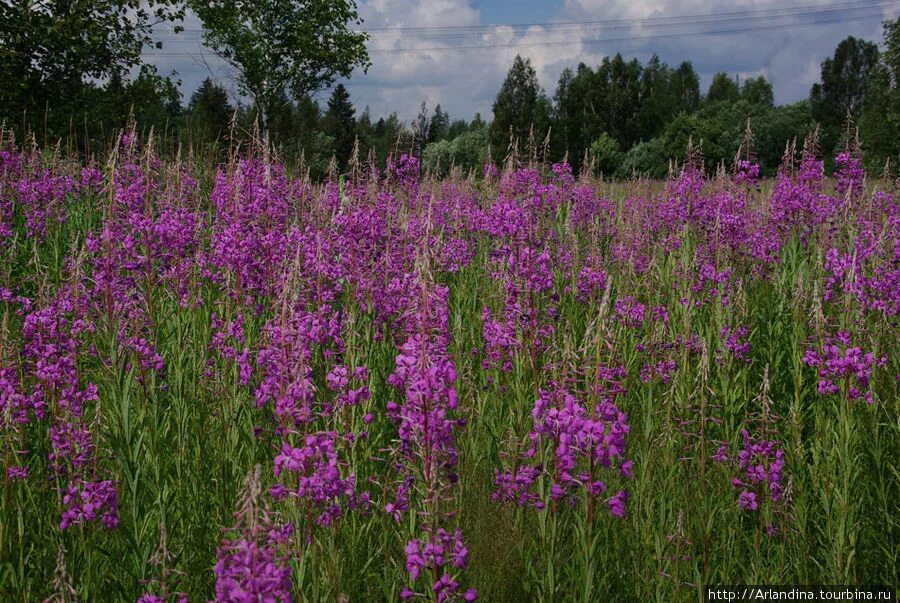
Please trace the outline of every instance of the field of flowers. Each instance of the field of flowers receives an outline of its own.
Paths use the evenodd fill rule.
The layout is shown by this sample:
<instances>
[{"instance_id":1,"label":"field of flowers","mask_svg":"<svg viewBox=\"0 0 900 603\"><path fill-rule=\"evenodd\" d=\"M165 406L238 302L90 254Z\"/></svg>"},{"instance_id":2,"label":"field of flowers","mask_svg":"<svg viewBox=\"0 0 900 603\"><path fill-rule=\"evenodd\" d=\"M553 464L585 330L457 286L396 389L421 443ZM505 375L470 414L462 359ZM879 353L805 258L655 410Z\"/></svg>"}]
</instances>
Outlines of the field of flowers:
<instances>
[{"instance_id":1,"label":"field of flowers","mask_svg":"<svg viewBox=\"0 0 900 603\"><path fill-rule=\"evenodd\" d=\"M355 162L350 174L319 185L287 170L265 151L248 149L219 166L190 157L159 159L151 141L126 133L103 160L86 166L55 153L0 144L0 461L0 599L7 601L394 601L697 601L701 584L900 584L900 356L897 345L900 304L900 190L892 180L865 177L855 152L840 153L832 179L810 141L802 152L789 148L777 180L761 183L750 160L708 179L689 162L664 182L605 183L572 174L568 166L522 162L472 177L429 178L407 154L379 170Z\"/></svg>"}]
</instances>

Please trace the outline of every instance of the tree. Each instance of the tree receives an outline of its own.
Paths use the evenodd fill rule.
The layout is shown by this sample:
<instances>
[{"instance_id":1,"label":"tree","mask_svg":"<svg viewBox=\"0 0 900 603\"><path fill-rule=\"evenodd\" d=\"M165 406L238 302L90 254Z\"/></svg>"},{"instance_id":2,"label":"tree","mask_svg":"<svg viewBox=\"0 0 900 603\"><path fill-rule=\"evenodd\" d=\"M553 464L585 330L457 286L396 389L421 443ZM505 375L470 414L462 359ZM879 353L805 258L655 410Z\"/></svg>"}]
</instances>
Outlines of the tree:
<instances>
[{"instance_id":1,"label":"tree","mask_svg":"<svg viewBox=\"0 0 900 603\"><path fill-rule=\"evenodd\" d=\"M372 123L370 107L366 106L362 113L356 121L355 131L356 137L359 142L360 159L366 159L370 150L374 147L375 130L374 124Z\"/></svg>"},{"instance_id":2,"label":"tree","mask_svg":"<svg viewBox=\"0 0 900 603\"><path fill-rule=\"evenodd\" d=\"M331 158L335 153L334 145L335 141L325 130L323 124L323 115L317 102L311 97L307 95L298 99L292 112L292 120L290 137L284 145L286 156L290 159L296 161L302 157L305 165L309 169L311 178L318 179L324 177L327 173Z\"/></svg>"},{"instance_id":3,"label":"tree","mask_svg":"<svg viewBox=\"0 0 900 603\"><path fill-rule=\"evenodd\" d=\"M144 65L135 79L128 84L125 91L127 110L131 112L137 125L144 130L148 130L152 127L157 134L161 134L165 130L177 126L182 113L181 100L181 94L178 88L178 84L169 77L160 76L156 67L151 65Z\"/></svg>"},{"instance_id":4,"label":"tree","mask_svg":"<svg viewBox=\"0 0 900 603\"><path fill-rule=\"evenodd\" d=\"M737 83L729 76L726 73L718 72L714 76L708 91L706 99L708 103L725 102L736 102L740 97L740 89Z\"/></svg>"},{"instance_id":5,"label":"tree","mask_svg":"<svg viewBox=\"0 0 900 603\"><path fill-rule=\"evenodd\" d=\"M473 170L480 171L484 166L487 157L490 133L488 127L483 124L477 127L473 127L453 140L454 152L454 163L465 171Z\"/></svg>"},{"instance_id":6,"label":"tree","mask_svg":"<svg viewBox=\"0 0 900 603\"><path fill-rule=\"evenodd\" d=\"M332 85L337 77L349 77L356 67L368 68L369 62L365 44L368 35L349 26L361 24L355 0L190 0L190 5L204 23L204 43L235 68L241 92L251 97L264 126L268 127L269 117L282 101L287 90L298 98Z\"/></svg>"},{"instance_id":7,"label":"tree","mask_svg":"<svg viewBox=\"0 0 900 603\"><path fill-rule=\"evenodd\" d=\"M381 118L375 125L373 146L379 165L383 166L385 164L387 157L393 154L398 145L402 148L407 148L410 134L404 128L402 123L396 113L392 113L386 118Z\"/></svg>"},{"instance_id":8,"label":"tree","mask_svg":"<svg viewBox=\"0 0 900 603\"><path fill-rule=\"evenodd\" d=\"M541 142L550 124L550 104L540 87L536 73L529 60L517 55L493 104L494 120L491 127L491 143L499 156L504 155L510 146L510 133L520 146L528 142L533 127L536 142Z\"/></svg>"},{"instance_id":9,"label":"tree","mask_svg":"<svg viewBox=\"0 0 900 603\"><path fill-rule=\"evenodd\" d=\"M787 143L792 140L803 141L812 132L815 127L810 108L809 102L804 100L790 105L783 105L768 110L761 116L756 118L751 124L755 146L755 154L763 175L772 175L776 174L781 162Z\"/></svg>"},{"instance_id":10,"label":"tree","mask_svg":"<svg viewBox=\"0 0 900 603\"><path fill-rule=\"evenodd\" d=\"M288 96L286 92L282 92L281 96L278 102L273 104L269 114L266 117L267 130L271 142L276 145L282 147L286 144L290 144L295 120L295 105ZM255 119L259 119L259 113L254 106Z\"/></svg>"},{"instance_id":11,"label":"tree","mask_svg":"<svg viewBox=\"0 0 900 603\"><path fill-rule=\"evenodd\" d=\"M699 77L690 61L683 61L676 70L673 71L670 78L670 87L675 99L675 109L672 114L677 114L681 112L695 112L699 107L701 98Z\"/></svg>"},{"instance_id":12,"label":"tree","mask_svg":"<svg viewBox=\"0 0 900 603\"><path fill-rule=\"evenodd\" d=\"M605 132L592 143L589 150L589 154L594 165L595 170L607 176L611 176L616 173L623 161L624 157L619 144L615 139Z\"/></svg>"},{"instance_id":13,"label":"tree","mask_svg":"<svg viewBox=\"0 0 900 603\"><path fill-rule=\"evenodd\" d=\"M854 119L858 118L864 102L869 78L878 61L878 49L876 44L850 36L838 44L832 58L827 58L821 65L821 82L813 85L810 95L814 116L823 124L840 126L849 116Z\"/></svg>"},{"instance_id":14,"label":"tree","mask_svg":"<svg viewBox=\"0 0 900 603\"><path fill-rule=\"evenodd\" d=\"M189 130L193 133L197 133L212 140L226 141L228 137L230 128L230 123L234 110L229 100L227 91L222 87L214 83L210 78L206 78L201 85L192 95L187 109Z\"/></svg>"},{"instance_id":15,"label":"tree","mask_svg":"<svg viewBox=\"0 0 900 603\"><path fill-rule=\"evenodd\" d=\"M764 76L761 75L755 78L747 78L744 82L741 88L741 98L749 103L753 105L761 105L770 107L774 106L774 94L772 86Z\"/></svg>"},{"instance_id":16,"label":"tree","mask_svg":"<svg viewBox=\"0 0 900 603\"><path fill-rule=\"evenodd\" d=\"M487 154L489 131L486 125L470 130L451 140L446 139L428 144L423 153L423 166L435 176L445 176L453 166L458 167L465 173L473 170L478 171L483 167Z\"/></svg>"},{"instance_id":17,"label":"tree","mask_svg":"<svg viewBox=\"0 0 900 603\"><path fill-rule=\"evenodd\" d=\"M668 123L676 116L682 113L693 113L698 109L700 102L699 78L690 62L684 61L674 70L660 60L655 54L643 69L641 76L641 97L638 111L636 132L638 140L648 140L660 134Z\"/></svg>"},{"instance_id":18,"label":"tree","mask_svg":"<svg viewBox=\"0 0 900 603\"><path fill-rule=\"evenodd\" d=\"M430 143L442 140L448 137L449 125L449 116L446 112L442 111L440 104L437 104L434 113L431 118L427 130L427 142Z\"/></svg>"},{"instance_id":19,"label":"tree","mask_svg":"<svg viewBox=\"0 0 900 603\"><path fill-rule=\"evenodd\" d=\"M343 170L352 154L355 140L355 111L350 100L349 92L343 84L338 84L334 89L328 103L328 108L324 119L325 131L334 141L334 152L339 165Z\"/></svg>"},{"instance_id":20,"label":"tree","mask_svg":"<svg viewBox=\"0 0 900 603\"><path fill-rule=\"evenodd\" d=\"M665 151L663 142L659 137L636 144L626 153L619 168L618 176L622 178L629 178L635 174L660 179L666 176L668 169L668 158Z\"/></svg>"},{"instance_id":21,"label":"tree","mask_svg":"<svg viewBox=\"0 0 900 603\"><path fill-rule=\"evenodd\" d=\"M293 136L298 139L302 140L315 131L323 129L322 118L322 112L317 102L311 96L307 95L298 99L296 105L296 109L294 113L294 127Z\"/></svg>"},{"instance_id":22,"label":"tree","mask_svg":"<svg viewBox=\"0 0 900 603\"><path fill-rule=\"evenodd\" d=\"M855 121L860 118L866 97L866 91L873 72L878 64L878 45L849 36L838 44L833 56L822 61L822 81L814 84L808 95L813 116L821 126L821 138L822 150L829 165L845 123Z\"/></svg>"},{"instance_id":23,"label":"tree","mask_svg":"<svg viewBox=\"0 0 900 603\"><path fill-rule=\"evenodd\" d=\"M426 101L423 101L420 106L419 112L415 120L412 125L413 133L416 143L417 148L423 150L427 142L429 119L429 114Z\"/></svg>"},{"instance_id":24,"label":"tree","mask_svg":"<svg viewBox=\"0 0 900 603\"><path fill-rule=\"evenodd\" d=\"M637 140L637 116L641 105L640 90L640 82L642 67L636 58L627 63L619 53L611 60L605 57L598 72L599 78L606 81L607 99L607 114L603 130L607 132L620 143L623 147L628 148Z\"/></svg>"},{"instance_id":25,"label":"tree","mask_svg":"<svg viewBox=\"0 0 900 603\"><path fill-rule=\"evenodd\" d=\"M422 154L422 164L427 172L436 177L441 178L447 175L454 163L454 146L453 141L444 139L444 140L428 143L425 147Z\"/></svg>"},{"instance_id":26,"label":"tree","mask_svg":"<svg viewBox=\"0 0 900 603\"><path fill-rule=\"evenodd\" d=\"M463 119L456 119L451 122L448 128L446 138L451 140L457 137L463 133L469 130L469 124Z\"/></svg>"},{"instance_id":27,"label":"tree","mask_svg":"<svg viewBox=\"0 0 900 603\"><path fill-rule=\"evenodd\" d=\"M89 2L73 2L69 0L47 0L40 3L8 0L0 3L0 110L0 118L7 117L13 123L22 123L23 114L34 123L43 122L45 109L51 109L51 120L58 115L61 128L67 129L70 117L76 112L89 110L97 87L92 83L123 75L140 63L142 49L148 45L162 46L151 37L154 23L179 21L184 12L174 0L93 0Z\"/></svg>"},{"instance_id":28,"label":"tree","mask_svg":"<svg viewBox=\"0 0 900 603\"><path fill-rule=\"evenodd\" d=\"M573 98L573 85L575 78L573 71L567 67L562 72L558 80L553 99L553 123L554 135L551 141L551 146L555 158L559 159L570 153L578 136L578 130L576 121L579 107L576 99ZM573 158L569 157L570 163Z\"/></svg>"},{"instance_id":29,"label":"tree","mask_svg":"<svg viewBox=\"0 0 900 603\"><path fill-rule=\"evenodd\" d=\"M743 143L748 119L751 125L754 141L752 150L764 175L771 175L776 172L787 142L793 139L802 140L812 127L812 121L807 102L783 107L772 107L762 104L752 104L743 98L732 103L724 102L709 103L695 114L682 113L669 123L659 138L667 160L684 161L689 140L695 145L701 144L707 172L713 173L721 162L729 169Z\"/></svg>"},{"instance_id":30,"label":"tree","mask_svg":"<svg viewBox=\"0 0 900 603\"><path fill-rule=\"evenodd\" d=\"M859 124L863 147L865 164L871 169L879 169L885 165L886 160L890 159L895 168L900 158L900 83L900 18L884 23L884 50L876 66L872 71L864 100Z\"/></svg>"}]
</instances>

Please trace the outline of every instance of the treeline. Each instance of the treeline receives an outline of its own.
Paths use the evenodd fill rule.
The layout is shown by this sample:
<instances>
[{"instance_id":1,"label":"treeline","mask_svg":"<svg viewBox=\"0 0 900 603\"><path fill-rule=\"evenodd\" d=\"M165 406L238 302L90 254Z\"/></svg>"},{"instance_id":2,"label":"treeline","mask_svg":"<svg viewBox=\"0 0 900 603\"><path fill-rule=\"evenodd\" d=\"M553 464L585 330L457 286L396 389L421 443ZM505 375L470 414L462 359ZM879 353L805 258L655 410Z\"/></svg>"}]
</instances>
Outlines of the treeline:
<instances>
[{"instance_id":1,"label":"treeline","mask_svg":"<svg viewBox=\"0 0 900 603\"><path fill-rule=\"evenodd\" d=\"M804 138L818 126L823 156L829 158L851 138L859 141L868 168L880 168L900 153L900 19L884 23L884 47L848 36L821 66L821 81L812 88L808 99L788 105L775 106L772 84L763 76L740 80L723 73L716 74L704 94L699 76L689 61L671 67L655 55L645 63L616 54L594 67L584 64L563 71L551 98L541 87L529 59L516 56L493 105L493 120L452 118L439 104L431 109L423 103L417 119L407 124L395 114L373 118L368 108L357 111L344 84L337 84L322 105L311 95L283 85L280 94L238 103L221 84L208 79L187 98L183 98L176 79L140 63L140 48L149 41L130 32L119 47L106 48L110 62L101 64L77 36L57 42L66 60L64 70L24 61L29 37L14 27L0 54L0 77L10 85L0 87L0 121L22 133L33 135L38 143L51 145L62 139L85 153L96 152L132 119L144 133L152 128L164 147L223 156L233 145L258 134L261 122L270 142L288 163L307 166L314 178L324 176L333 161L338 170L346 170L353 155L382 165L394 151L415 152L432 173L445 174L452 167L479 171L488 159L500 164L510 153L537 154L550 161L567 160L577 170L589 169L609 177L626 178L636 174L665 177L671 161L683 160L689 141L701 146L708 170L731 164L740 150L758 162L764 175L775 172L789 140Z\"/></svg>"},{"instance_id":2,"label":"treeline","mask_svg":"<svg viewBox=\"0 0 900 603\"><path fill-rule=\"evenodd\" d=\"M822 154L829 168L834 154L843 147L859 144L868 168L878 170L900 157L900 19L884 23L883 50L875 43L848 36L837 46L833 56L821 63L821 81L814 85L807 100L776 107L771 83L763 75L740 80L723 73L715 74L705 94L701 92L698 75L689 61L672 68L654 55L645 65L636 59L627 61L619 54L604 59L596 69L583 63L562 72L552 99L542 90L530 61L517 56L493 104L494 121L483 131L462 133L427 145L424 151L425 165L433 170L446 171L451 164L467 169L476 168L489 155L498 161L511 151L538 147L553 161L565 159L578 170L586 167L610 177L627 178L634 174L664 178L672 160L683 161L690 142L701 145L707 168L711 173L721 164L730 167L739 152L759 163L763 175L772 175L777 170L789 141L801 141L818 127Z\"/></svg>"},{"instance_id":3,"label":"treeline","mask_svg":"<svg viewBox=\"0 0 900 603\"><path fill-rule=\"evenodd\" d=\"M589 168L608 177L629 177L636 173L658 178L666 176L671 160L682 161L690 142L701 144L709 170L715 170L720 161L730 165L748 137L748 119L753 138L751 152L765 173L772 173L778 166L788 140L805 137L816 125L809 101L775 107L772 85L762 76L738 81L721 72L715 75L705 95L701 92L699 76L689 61L672 68L655 55L645 64L636 59L627 61L619 54L605 58L596 69L584 64L563 71L551 100L540 87L536 73L529 60L517 56L493 105L494 121L480 132L468 132L431 143L424 150L425 166L443 172L452 164L467 169L479 167L490 151L492 159L501 160L510 153L538 152L552 161L566 160L577 170Z\"/></svg>"}]
</instances>

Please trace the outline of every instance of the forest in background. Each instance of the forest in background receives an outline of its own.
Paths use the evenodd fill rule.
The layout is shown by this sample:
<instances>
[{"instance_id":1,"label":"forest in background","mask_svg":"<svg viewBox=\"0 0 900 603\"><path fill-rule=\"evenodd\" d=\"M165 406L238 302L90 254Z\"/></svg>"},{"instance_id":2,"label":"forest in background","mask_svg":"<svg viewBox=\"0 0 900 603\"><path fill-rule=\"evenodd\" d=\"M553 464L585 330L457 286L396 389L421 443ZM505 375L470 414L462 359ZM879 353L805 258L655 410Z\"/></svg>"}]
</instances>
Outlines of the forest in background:
<instances>
[{"instance_id":1,"label":"forest in background","mask_svg":"<svg viewBox=\"0 0 900 603\"><path fill-rule=\"evenodd\" d=\"M146 134L152 129L163 152L186 151L225 159L228 148L263 131L288 165L303 165L318 180L331 168L344 172L357 144L358 157L384 167L387 157L400 151L416 155L429 171L441 176L454 166L479 173L486 162L502 163L514 146L520 155L539 154L549 162L568 161L577 172L586 169L608 178L665 177L671 161L682 163L690 141L701 146L708 172L723 164L730 168L739 151L752 154L764 176L774 175L789 141L801 141L818 126L822 157L830 158L851 143L859 144L868 171L880 173L900 156L900 19L885 22L883 44L847 36L821 65L821 76L804 101L777 106L772 85L763 75L742 79L717 72L705 92L690 60L672 67L655 55L645 62L615 54L594 67L582 63L563 71L552 94L542 89L530 60L517 55L497 95L491 116L452 116L438 104L431 108L423 102L417 118L407 123L396 115L374 116L368 107L354 107L344 81L356 67L368 65L364 33L345 28L357 18L353 1L336 3L346 11L320 17L340 23L328 55L316 66L304 61L312 42L292 33L298 57L280 56L270 65L247 53L267 34L264 29L232 31L222 6L213 16L202 13L207 43L238 66L239 99L228 93L223 81L206 80L185 98L176 75L161 74L154 65L143 64L142 50L153 45L153 23L181 21L186 7L171 2L151 3L146 15L127 21L120 12L132 4L119 0L54 11L39 18L16 4L0 5L0 77L10 84L0 89L0 123L42 146L63 145L87 155L99 155L131 120ZM300 2L298 14L283 19L316 21L319 2ZM270 85L272 74L294 68L294 75ZM256 5L229 1L230 11L249 11Z\"/></svg>"}]
</instances>

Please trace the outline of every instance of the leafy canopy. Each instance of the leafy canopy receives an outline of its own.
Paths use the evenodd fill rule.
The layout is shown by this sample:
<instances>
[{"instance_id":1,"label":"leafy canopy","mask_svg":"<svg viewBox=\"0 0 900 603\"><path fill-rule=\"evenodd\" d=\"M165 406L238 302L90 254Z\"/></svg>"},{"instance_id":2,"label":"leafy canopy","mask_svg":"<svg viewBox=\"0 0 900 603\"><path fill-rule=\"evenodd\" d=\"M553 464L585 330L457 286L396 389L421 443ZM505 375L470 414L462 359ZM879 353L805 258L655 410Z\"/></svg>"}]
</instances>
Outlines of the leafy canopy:
<instances>
[{"instance_id":1,"label":"leafy canopy","mask_svg":"<svg viewBox=\"0 0 900 603\"><path fill-rule=\"evenodd\" d=\"M370 64L366 48L367 34L350 28L361 24L355 0L191 0L191 6L203 23L205 43L237 70L237 82L241 92L252 97L263 120L281 103L287 90L293 93L295 99L332 85L337 77L349 77L356 67L367 69Z\"/></svg>"},{"instance_id":2,"label":"leafy canopy","mask_svg":"<svg viewBox=\"0 0 900 603\"><path fill-rule=\"evenodd\" d=\"M95 86L90 80L107 80L121 76L140 63L142 49L148 46L161 47L152 38L152 26L165 22L178 23L182 18L185 10L177 0L92 0L88 2L74 2L70 0L46 0L39 2L23 0L5 0L0 3L0 98L0 117L21 118L24 111L29 119L42 119L45 109L74 112L81 109Z\"/></svg>"}]
</instances>

